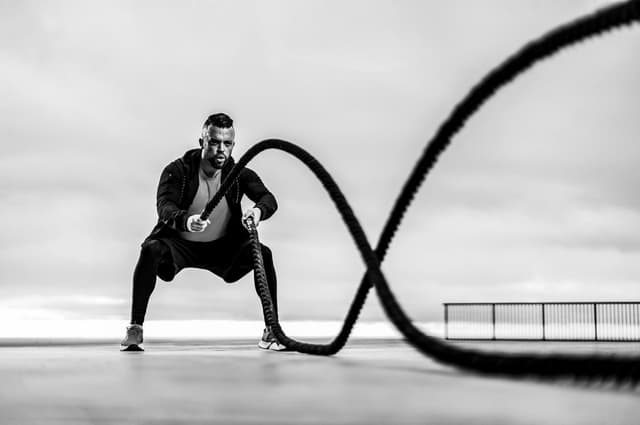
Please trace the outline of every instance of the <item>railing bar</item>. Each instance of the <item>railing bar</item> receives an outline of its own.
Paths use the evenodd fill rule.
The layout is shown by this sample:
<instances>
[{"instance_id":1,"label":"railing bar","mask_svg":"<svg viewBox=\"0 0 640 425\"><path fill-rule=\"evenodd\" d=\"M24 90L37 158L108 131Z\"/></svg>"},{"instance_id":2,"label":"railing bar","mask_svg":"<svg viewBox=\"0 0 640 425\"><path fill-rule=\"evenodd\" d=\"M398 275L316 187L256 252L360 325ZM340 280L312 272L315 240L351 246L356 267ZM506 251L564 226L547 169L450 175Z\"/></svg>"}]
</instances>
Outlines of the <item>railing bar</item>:
<instances>
[{"instance_id":1,"label":"railing bar","mask_svg":"<svg viewBox=\"0 0 640 425\"><path fill-rule=\"evenodd\" d=\"M625 305L621 305L619 308L620 312L620 327L621 331L619 334L621 340L626 340L626 334L625 330L627 326L626 307Z\"/></svg>"},{"instance_id":2,"label":"railing bar","mask_svg":"<svg viewBox=\"0 0 640 425\"><path fill-rule=\"evenodd\" d=\"M494 303L491 307L491 319L493 323L493 338L495 341L496 337L496 306Z\"/></svg>"},{"instance_id":3,"label":"railing bar","mask_svg":"<svg viewBox=\"0 0 640 425\"><path fill-rule=\"evenodd\" d=\"M628 304L624 306L625 316L624 333L624 337L627 342L629 339L629 326L630 322L629 311L629 306Z\"/></svg>"},{"instance_id":4,"label":"railing bar","mask_svg":"<svg viewBox=\"0 0 640 425\"><path fill-rule=\"evenodd\" d=\"M581 305L578 309L577 329L578 333L580 339L583 340L588 338L585 333L586 315L587 317L585 306Z\"/></svg>"},{"instance_id":5,"label":"railing bar","mask_svg":"<svg viewBox=\"0 0 640 425\"><path fill-rule=\"evenodd\" d=\"M634 332L634 340L639 340L640 338L640 309L638 305L633 305L634 315L634 324L633 328Z\"/></svg>"},{"instance_id":6,"label":"railing bar","mask_svg":"<svg viewBox=\"0 0 640 425\"><path fill-rule=\"evenodd\" d=\"M560 309L559 322L558 320L559 325L566 323L565 314L565 305L560 305L559 308ZM561 331L563 340L564 339L568 339L567 335L566 334L566 326L562 326L560 327Z\"/></svg>"},{"instance_id":7,"label":"railing bar","mask_svg":"<svg viewBox=\"0 0 640 425\"><path fill-rule=\"evenodd\" d=\"M448 319L448 304L445 304L444 307L444 321L445 327L444 332L445 336L445 340L448 340L448 328L449 324Z\"/></svg>"},{"instance_id":8,"label":"railing bar","mask_svg":"<svg viewBox=\"0 0 640 425\"><path fill-rule=\"evenodd\" d=\"M595 302L593 305L593 310L594 322L593 320L594 326L594 340L597 341L598 341L598 316L597 305Z\"/></svg>"},{"instance_id":9,"label":"railing bar","mask_svg":"<svg viewBox=\"0 0 640 425\"><path fill-rule=\"evenodd\" d=\"M548 328L547 306L546 303L541 303L541 318L542 324L543 340L547 340Z\"/></svg>"}]
</instances>

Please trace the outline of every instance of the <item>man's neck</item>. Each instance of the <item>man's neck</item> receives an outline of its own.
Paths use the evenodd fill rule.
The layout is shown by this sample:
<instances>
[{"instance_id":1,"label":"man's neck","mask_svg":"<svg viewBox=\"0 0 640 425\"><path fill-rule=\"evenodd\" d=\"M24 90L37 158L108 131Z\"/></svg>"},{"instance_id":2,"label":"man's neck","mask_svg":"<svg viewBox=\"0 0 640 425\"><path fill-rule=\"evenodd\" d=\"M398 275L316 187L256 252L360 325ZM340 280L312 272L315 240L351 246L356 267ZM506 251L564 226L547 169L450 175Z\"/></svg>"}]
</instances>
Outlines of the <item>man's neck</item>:
<instances>
[{"instance_id":1,"label":"man's neck","mask_svg":"<svg viewBox=\"0 0 640 425\"><path fill-rule=\"evenodd\" d=\"M208 178L212 178L213 177L217 174L221 172L221 169L216 168L214 167L206 161L202 160L200 164L200 169L204 175Z\"/></svg>"}]
</instances>

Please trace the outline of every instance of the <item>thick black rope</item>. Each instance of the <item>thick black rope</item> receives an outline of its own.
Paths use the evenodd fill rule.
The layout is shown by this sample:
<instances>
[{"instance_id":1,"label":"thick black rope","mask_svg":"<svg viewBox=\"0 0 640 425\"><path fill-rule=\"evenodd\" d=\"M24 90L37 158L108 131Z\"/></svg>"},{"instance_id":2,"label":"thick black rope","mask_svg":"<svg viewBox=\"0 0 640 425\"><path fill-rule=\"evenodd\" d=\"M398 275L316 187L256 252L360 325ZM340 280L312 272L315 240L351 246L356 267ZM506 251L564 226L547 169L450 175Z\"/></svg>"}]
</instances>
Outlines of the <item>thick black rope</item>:
<instances>
[{"instance_id":1,"label":"thick black rope","mask_svg":"<svg viewBox=\"0 0 640 425\"><path fill-rule=\"evenodd\" d=\"M215 206L237 178L241 170L257 155L261 152L268 149L277 149L291 154L305 164L321 182L335 204L355 242L366 264L371 261L377 265L378 261L371 247L361 226L349 204L336 183L326 169L310 154L303 149L287 141L275 139L270 139L258 143L250 148L239 160L221 185L218 191L210 201L201 215L203 221L207 218ZM258 287L264 314L267 322L271 327L278 340L289 349L309 354L324 355L336 354L345 344L356 321L371 286L370 282L364 277L355 296L341 330L334 340L327 344L314 344L302 342L289 338L284 332L275 317L263 267L260 245L255 227L250 233L254 263L254 277L258 283ZM369 256L364 255L368 252Z\"/></svg>"},{"instance_id":2,"label":"thick black rope","mask_svg":"<svg viewBox=\"0 0 640 425\"><path fill-rule=\"evenodd\" d=\"M456 347L439 339L425 334L415 327L398 303L380 269L380 264L399 225L418 188L443 151L470 116L500 88L539 61L570 45L612 29L640 21L640 0L634 0L604 8L597 12L560 27L526 46L487 75L456 107L427 146L397 198L374 252L351 208L332 178L312 156L302 149L286 141L273 139L263 141L253 146L238 162L201 215L206 219L247 163L261 151L273 148L285 151L295 156L308 166L320 180L339 210L367 266L367 272L361 283L339 335L328 345L302 343L287 337L274 316L264 274L257 259L256 277L260 283L263 306L267 320L277 338L290 349L312 354L333 354L343 347L355 322L372 284L376 287L382 305L389 318L410 343L422 352L442 362L479 372L512 376L567 377L586 379L613 379L619 382L628 381L635 386L640 379L640 356L589 355L488 353L472 349ZM256 229L251 232L255 247L259 247ZM256 248L253 255L261 257L260 250Z\"/></svg>"}]
</instances>

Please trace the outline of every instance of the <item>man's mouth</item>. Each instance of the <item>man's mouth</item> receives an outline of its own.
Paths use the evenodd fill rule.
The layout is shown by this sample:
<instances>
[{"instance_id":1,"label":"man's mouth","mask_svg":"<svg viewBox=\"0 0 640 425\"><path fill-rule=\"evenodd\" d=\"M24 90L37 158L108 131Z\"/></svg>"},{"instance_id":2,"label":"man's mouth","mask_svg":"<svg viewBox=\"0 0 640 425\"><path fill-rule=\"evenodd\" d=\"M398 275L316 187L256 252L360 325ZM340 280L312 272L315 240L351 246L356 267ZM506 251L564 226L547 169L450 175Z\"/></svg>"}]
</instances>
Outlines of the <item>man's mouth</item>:
<instances>
[{"instance_id":1,"label":"man's mouth","mask_svg":"<svg viewBox=\"0 0 640 425\"><path fill-rule=\"evenodd\" d=\"M211 157L207 158L208 162L212 165L214 166L218 166L226 161L226 157L223 155L218 155Z\"/></svg>"}]
</instances>

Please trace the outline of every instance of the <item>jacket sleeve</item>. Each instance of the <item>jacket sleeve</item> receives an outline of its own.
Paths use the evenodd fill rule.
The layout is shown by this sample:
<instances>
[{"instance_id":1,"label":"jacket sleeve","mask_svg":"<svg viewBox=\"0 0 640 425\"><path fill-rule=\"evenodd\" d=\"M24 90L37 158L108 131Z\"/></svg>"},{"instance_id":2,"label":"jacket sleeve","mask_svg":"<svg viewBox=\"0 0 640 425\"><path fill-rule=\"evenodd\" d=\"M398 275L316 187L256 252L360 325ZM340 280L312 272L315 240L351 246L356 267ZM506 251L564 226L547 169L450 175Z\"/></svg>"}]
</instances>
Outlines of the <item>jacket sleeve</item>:
<instances>
[{"instance_id":1,"label":"jacket sleeve","mask_svg":"<svg viewBox=\"0 0 640 425\"><path fill-rule=\"evenodd\" d=\"M184 174L173 162L164 168L159 181L157 193L157 203L156 203L159 220L169 227L179 231L186 231L186 220L187 211L179 208L178 204L185 184L184 179Z\"/></svg>"},{"instance_id":2,"label":"jacket sleeve","mask_svg":"<svg viewBox=\"0 0 640 425\"><path fill-rule=\"evenodd\" d=\"M254 207L261 209L261 221L269 218L274 214L278 207L276 199L273 194L269 191L255 172L249 168L245 168L242 173L240 181L242 191L255 203Z\"/></svg>"}]
</instances>

